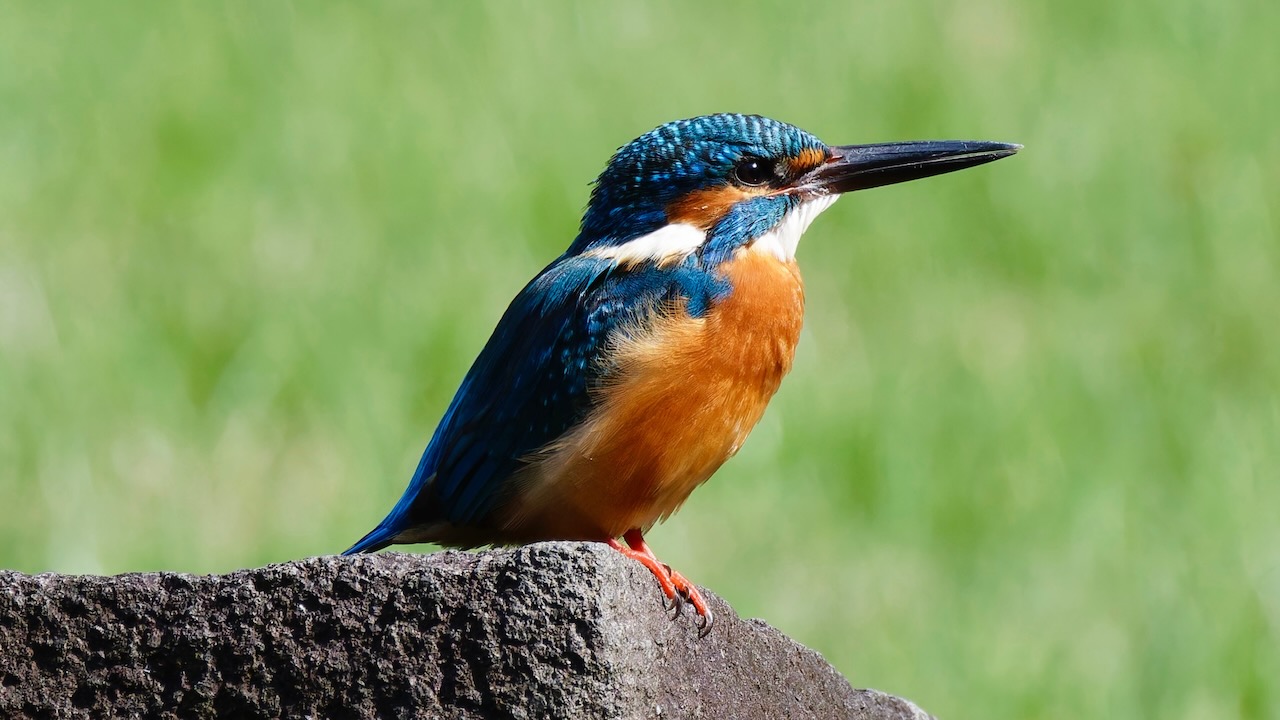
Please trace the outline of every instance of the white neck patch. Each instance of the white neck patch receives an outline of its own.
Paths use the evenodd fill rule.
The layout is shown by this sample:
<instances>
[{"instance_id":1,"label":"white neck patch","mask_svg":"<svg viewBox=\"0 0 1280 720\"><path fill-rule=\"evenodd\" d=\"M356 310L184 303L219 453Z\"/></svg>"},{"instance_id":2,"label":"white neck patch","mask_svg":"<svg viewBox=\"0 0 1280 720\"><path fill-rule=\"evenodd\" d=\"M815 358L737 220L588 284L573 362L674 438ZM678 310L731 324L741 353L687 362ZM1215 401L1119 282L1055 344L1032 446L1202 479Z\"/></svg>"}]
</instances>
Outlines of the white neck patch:
<instances>
[{"instance_id":1,"label":"white neck patch","mask_svg":"<svg viewBox=\"0 0 1280 720\"><path fill-rule=\"evenodd\" d=\"M749 247L752 251L768 253L785 262L794 260L797 246L801 236L816 217L833 204L840 196L836 194L817 196L804 201L789 211L775 227L752 242Z\"/></svg>"},{"instance_id":2,"label":"white neck patch","mask_svg":"<svg viewBox=\"0 0 1280 720\"><path fill-rule=\"evenodd\" d=\"M633 265L645 262L654 262L658 264L680 260L697 250L706 241L706 232L692 225L684 223L673 223L619 245L593 249L585 253L586 256L615 260L619 265Z\"/></svg>"},{"instance_id":3,"label":"white neck patch","mask_svg":"<svg viewBox=\"0 0 1280 720\"><path fill-rule=\"evenodd\" d=\"M591 257L612 260L623 266L652 262L660 265L679 261L696 251L706 242L707 232L688 223L671 223L649 233L632 239L622 244L592 249L583 255ZM776 226L750 243L748 247L751 251L768 253L785 262L793 261L799 240L814 219L838 199L839 195L819 195L804 201L789 211Z\"/></svg>"}]
</instances>

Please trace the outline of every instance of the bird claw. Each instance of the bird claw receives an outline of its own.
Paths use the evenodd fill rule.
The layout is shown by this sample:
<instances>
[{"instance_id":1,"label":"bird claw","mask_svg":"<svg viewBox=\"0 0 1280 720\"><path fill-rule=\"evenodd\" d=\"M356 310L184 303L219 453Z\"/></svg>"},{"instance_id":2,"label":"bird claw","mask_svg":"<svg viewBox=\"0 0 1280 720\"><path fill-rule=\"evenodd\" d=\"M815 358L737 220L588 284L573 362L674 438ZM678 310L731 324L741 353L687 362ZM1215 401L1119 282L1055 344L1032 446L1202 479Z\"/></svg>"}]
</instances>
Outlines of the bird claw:
<instances>
[{"instance_id":1,"label":"bird claw","mask_svg":"<svg viewBox=\"0 0 1280 720\"><path fill-rule=\"evenodd\" d=\"M682 592L680 587L675 581L672 570L669 564L661 563L661 567L665 572L667 579L671 580L674 592L666 597L663 602L663 606L666 611L672 613L671 619L674 621L681 615L685 601L684 593Z\"/></svg>"},{"instance_id":2,"label":"bird claw","mask_svg":"<svg viewBox=\"0 0 1280 720\"><path fill-rule=\"evenodd\" d=\"M692 605L697 615L698 638L704 637L709 633L714 622L714 617L700 591L679 572L672 570L670 566L659 561L637 531L630 531L624 536L627 542L625 546L613 539L607 541L610 546L624 555L641 563L655 576L664 595L663 605L664 611L671 613L673 621L681 615L685 601Z\"/></svg>"},{"instance_id":3,"label":"bird claw","mask_svg":"<svg viewBox=\"0 0 1280 720\"><path fill-rule=\"evenodd\" d=\"M714 622L714 616L698 588L677 571L670 571L669 577L679 596L688 601L693 607L698 617L697 619L700 639L709 633Z\"/></svg>"},{"instance_id":4,"label":"bird claw","mask_svg":"<svg viewBox=\"0 0 1280 720\"><path fill-rule=\"evenodd\" d=\"M709 634L714 623L714 614L708 609L705 615L700 615L697 621L698 635L700 639Z\"/></svg>"},{"instance_id":5,"label":"bird claw","mask_svg":"<svg viewBox=\"0 0 1280 720\"><path fill-rule=\"evenodd\" d=\"M664 610L671 614L671 619L674 621L681 615L684 603L683 595L677 591L674 595L669 598L664 598L662 602Z\"/></svg>"}]
</instances>

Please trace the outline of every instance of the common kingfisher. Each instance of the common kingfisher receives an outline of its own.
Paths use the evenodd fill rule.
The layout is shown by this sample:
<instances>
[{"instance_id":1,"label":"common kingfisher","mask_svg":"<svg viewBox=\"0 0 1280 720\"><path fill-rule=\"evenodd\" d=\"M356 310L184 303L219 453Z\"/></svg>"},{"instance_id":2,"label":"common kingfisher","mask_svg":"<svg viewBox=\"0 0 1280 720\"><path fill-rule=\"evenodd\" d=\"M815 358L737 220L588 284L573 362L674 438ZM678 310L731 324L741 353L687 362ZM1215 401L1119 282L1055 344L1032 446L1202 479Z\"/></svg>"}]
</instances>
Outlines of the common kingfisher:
<instances>
[{"instance_id":1,"label":"common kingfisher","mask_svg":"<svg viewBox=\"0 0 1280 720\"><path fill-rule=\"evenodd\" d=\"M699 615L700 634L710 630L712 615L696 586L657 559L642 533L677 510L693 490L737 452L789 370L802 325L804 292L794 253L801 235L841 194L978 166L1016 153L1020 145L977 141L922 141L833 146L792 125L756 115L716 114L663 124L619 149L595 183L578 234L566 251L535 276L512 301L439 422L408 487L387 517L344 554L372 552L392 544L429 542L458 548L562 540L601 541L647 566L676 610L687 599Z\"/></svg>"}]
</instances>

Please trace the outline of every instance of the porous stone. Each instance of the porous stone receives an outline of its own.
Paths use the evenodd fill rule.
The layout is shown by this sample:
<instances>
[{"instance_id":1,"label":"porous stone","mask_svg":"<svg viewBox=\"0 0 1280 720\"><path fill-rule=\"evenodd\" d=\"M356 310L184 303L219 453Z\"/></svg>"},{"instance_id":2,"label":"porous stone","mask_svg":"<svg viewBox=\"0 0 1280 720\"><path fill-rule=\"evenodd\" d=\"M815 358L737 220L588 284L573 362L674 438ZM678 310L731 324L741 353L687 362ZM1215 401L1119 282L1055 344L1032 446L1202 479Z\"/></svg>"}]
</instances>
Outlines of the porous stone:
<instances>
[{"instance_id":1,"label":"porous stone","mask_svg":"<svg viewBox=\"0 0 1280 720\"><path fill-rule=\"evenodd\" d=\"M719 597L706 593L717 620L709 635L699 638L689 609L675 621L664 611L659 589L647 569L600 544L546 543L504 550L314 558L219 576L143 573L106 577L0 572L0 717L322 718L929 718L910 702L871 690L856 690L817 653L794 642L761 621L740 619Z\"/></svg>"}]
</instances>

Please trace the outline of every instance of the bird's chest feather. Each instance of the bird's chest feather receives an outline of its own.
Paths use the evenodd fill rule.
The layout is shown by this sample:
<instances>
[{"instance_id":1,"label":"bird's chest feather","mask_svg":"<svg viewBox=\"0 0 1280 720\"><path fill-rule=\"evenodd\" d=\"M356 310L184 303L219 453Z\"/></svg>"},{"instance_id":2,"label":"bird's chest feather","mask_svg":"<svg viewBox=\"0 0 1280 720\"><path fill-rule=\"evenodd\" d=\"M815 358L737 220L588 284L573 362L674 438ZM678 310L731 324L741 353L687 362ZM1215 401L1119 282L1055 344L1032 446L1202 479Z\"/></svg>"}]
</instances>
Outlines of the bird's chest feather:
<instances>
[{"instance_id":1,"label":"bird's chest feather","mask_svg":"<svg viewBox=\"0 0 1280 720\"><path fill-rule=\"evenodd\" d=\"M647 527L676 510L692 490L738 450L791 366L803 319L803 288L796 265L766 253L746 250L720 267L732 290L697 319L678 307L657 315L651 322L617 340L609 353L611 371L598 392L596 409L587 420L544 450L528 467L520 500L506 522L511 531L523 530L531 536L616 536L634 527Z\"/></svg>"}]
</instances>

